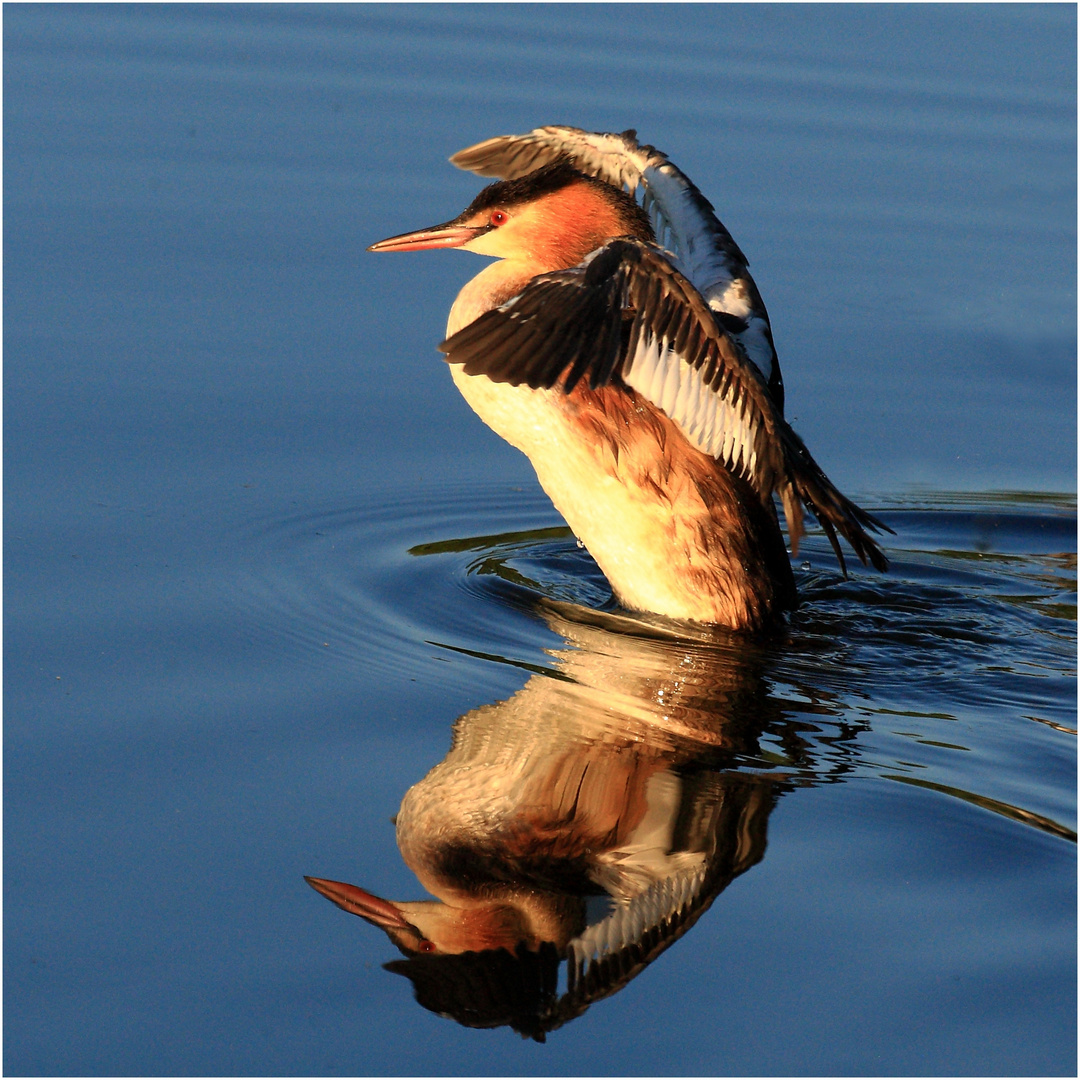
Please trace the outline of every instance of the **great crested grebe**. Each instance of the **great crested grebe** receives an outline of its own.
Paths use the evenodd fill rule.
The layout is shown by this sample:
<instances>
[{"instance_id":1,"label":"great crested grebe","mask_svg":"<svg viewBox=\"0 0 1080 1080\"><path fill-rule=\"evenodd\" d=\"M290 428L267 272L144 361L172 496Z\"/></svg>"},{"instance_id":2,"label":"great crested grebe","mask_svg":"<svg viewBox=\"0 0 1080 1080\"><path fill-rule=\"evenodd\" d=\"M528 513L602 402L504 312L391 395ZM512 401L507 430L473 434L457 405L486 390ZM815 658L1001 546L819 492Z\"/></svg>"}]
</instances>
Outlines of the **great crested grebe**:
<instances>
[{"instance_id":1,"label":"great crested grebe","mask_svg":"<svg viewBox=\"0 0 1080 1080\"><path fill-rule=\"evenodd\" d=\"M843 569L837 531L846 538L861 561L886 570L887 561L866 531L886 528L834 488L783 416L783 387L767 314L740 250L695 186L656 148L638 144L635 133L591 133L568 127L544 127L527 135L498 137L461 151L450 161L482 175L500 177L451 222L378 241L371 252L458 248L497 257L461 290L451 309L443 351L460 392L485 423L529 457L544 490L598 564L624 607L739 629L758 629L797 600L792 572L772 497L780 495L793 553L797 551L806 506L826 531Z\"/></svg>"}]
</instances>

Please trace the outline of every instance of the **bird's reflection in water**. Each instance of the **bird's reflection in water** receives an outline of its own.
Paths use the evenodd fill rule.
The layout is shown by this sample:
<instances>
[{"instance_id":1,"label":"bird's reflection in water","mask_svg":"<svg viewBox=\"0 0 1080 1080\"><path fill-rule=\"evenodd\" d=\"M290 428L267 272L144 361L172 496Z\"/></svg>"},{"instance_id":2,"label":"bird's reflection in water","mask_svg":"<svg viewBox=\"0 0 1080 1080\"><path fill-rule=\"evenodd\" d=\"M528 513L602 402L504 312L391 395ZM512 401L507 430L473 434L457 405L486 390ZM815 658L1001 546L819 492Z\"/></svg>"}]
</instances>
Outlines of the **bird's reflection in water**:
<instances>
[{"instance_id":1,"label":"bird's reflection in water","mask_svg":"<svg viewBox=\"0 0 1080 1080\"><path fill-rule=\"evenodd\" d=\"M766 694L761 652L743 639L722 637L694 642L615 617L550 603L545 618L566 641L549 673L534 675L512 698L467 712L455 722L449 755L406 793L396 820L397 840L406 863L436 901L388 902L352 885L312 878L307 880L327 898L385 930L407 958L385 966L411 979L420 1005L473 1028L507 1025L537 1040L627 984L692 926L733 879L760 861L765 851L767 819L778 795L788 786L781 775L735 770L740 760L757 754L759 735L779 711Z\"/></svg>"}]
</instances>

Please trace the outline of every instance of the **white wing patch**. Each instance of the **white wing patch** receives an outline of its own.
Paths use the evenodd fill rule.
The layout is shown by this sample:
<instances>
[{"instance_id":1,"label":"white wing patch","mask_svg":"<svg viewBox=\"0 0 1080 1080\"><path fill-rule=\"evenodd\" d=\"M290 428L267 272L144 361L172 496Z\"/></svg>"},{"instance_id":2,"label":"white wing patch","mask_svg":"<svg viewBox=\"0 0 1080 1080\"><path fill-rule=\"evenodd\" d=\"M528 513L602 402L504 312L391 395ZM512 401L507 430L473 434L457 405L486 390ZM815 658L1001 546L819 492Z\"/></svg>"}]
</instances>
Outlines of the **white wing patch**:
<instances>
[{"instance_id":1,"label":"white wing patch","mask_svg":"<svg viewBox=\"0 0 1080 1080\"><path fill-rule=\"evenodd\" d=\"M750 360L756 365L767 382L772 376L775 352L768 333L769 329L767 321L758 315L750 315L747 319L746 329L734 335ZM712 310L743 316L743 311L720 306L713 300L709 305ZM750 306L744 301L739 306L748 311Z\"/></svg>"},{"instance_id":2,"label":"white wing patch","mask_svg":"<svg viewBox=\"0 0 1080 1080\"><path fill-rule=\"evenodd\" d=\"M753 481L761 480L756 474L758 462L757 443L761 433L760 421L755 423L754 414L745 398L736 405L705 383L702 370L693 366L675 352L666 338L660 340L643 330L634 353L624 364L621 377L627 384L657 406L680 427L694 446L703 452L720 460L733 471Z\"/></svg>"},{"instance_id":3,"label":"white wing patch","mask_svg":"<svg viewBox=\"0 0 1080 1080\"><path fill-rule=\"evenodd\" d=\"M569 943L570 970L568 976L572 986L582 981L592 966L618 954L628 947L642 944L646 935L666 929L672 938L679 925L690 912L701 894L706 877L706 867L697 859L692 865L684 867L657 881L629 900L617 901L613 911L601 921L588 927L583 933ZM652 947L660 944L660 934Z\"/></svg>"},{"instance_id":4,"label":"white wing patch","mask_svg":"<svg viewBox=\"0 0 1080 1080\"><path fill-rule=\"evenodd\" d=\"M713 243L713 233L719 226L711 214L707 218L692 193L688 181L671 163L661 159L661 163L650 164L641 172L645 188L644 207L651 217L658 240L664 235L662 245L671 249L681 265L680 269L695 285L707 300L723 298L729 286L745 269L737 266Z\"/></svg>"}]
</instances>

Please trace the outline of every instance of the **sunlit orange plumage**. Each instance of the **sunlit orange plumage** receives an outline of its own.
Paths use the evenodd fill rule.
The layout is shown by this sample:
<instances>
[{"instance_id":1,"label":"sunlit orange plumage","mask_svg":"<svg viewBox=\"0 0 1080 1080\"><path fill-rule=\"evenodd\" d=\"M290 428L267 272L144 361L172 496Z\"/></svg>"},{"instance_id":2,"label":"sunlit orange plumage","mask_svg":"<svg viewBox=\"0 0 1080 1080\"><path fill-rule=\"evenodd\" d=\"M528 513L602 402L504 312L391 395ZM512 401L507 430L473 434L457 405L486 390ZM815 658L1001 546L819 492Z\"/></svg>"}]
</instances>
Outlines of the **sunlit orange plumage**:
<instances>
[{"instance_id":1,"label":"sunlit orange plumage","mask_svg":"<svg viewBox=\"0 0 1080 1080\"><path fill-rule=\"evenodd\" d=\"M526 136L495 139L455 155L455 161L485 174L511 176L486 188L461 215L446 224L380 241L372 251L408 251L453 246L498 258L463 287L451 310L443 349L462 395L488 425L529 457L546 492L606 575L618 599L628 608L742 629L757 629L795 602L795 585L771 496L781 495L793 549L798 546L804 504L821 522L842 562L835 532L845 535L861 559L884 570L886 561L865 531L881 525L835 490L783 418L783 391L765 310L741 253L698 192L661 154L626 133L617 136L546 127ZM640 182L653 218L624 189ZM678 252L656 244L655 222Z\"/></svg>"}]
</instances>

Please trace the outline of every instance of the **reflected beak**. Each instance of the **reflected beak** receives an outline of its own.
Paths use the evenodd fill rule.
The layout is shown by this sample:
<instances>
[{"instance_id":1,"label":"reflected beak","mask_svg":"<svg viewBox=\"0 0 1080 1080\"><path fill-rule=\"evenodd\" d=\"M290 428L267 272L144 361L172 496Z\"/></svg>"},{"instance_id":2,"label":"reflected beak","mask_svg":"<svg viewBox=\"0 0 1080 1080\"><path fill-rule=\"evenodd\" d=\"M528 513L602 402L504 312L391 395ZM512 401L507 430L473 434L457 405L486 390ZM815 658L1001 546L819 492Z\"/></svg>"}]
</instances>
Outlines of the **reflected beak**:
<instances>
[{"instance_id":1,"label":"reflected beak","mask_svg":"<svg viewBox=\"0 0 1080 1080\"><path fill-rule=\"evenodd\" d=\"M391 903L350 884L305 876L305 880L319 893L346 911L360 917L385 930L402 930L415 931L396 906Z\"/></svg>"},{"instance_id":2,"label":"reflected beak","mask_svg":"<svg viewBox=\"0 0 1080 1080\"><path fill-rule=\"evenodd\" d=\"M460 247L491 229L491 225L471 226L464 226L454 222L448 222L440 225L387 238L369 246L367 250L372 252L395 251L412 251L442 248L453 248Z\"/></svg>"}]
</instances>

